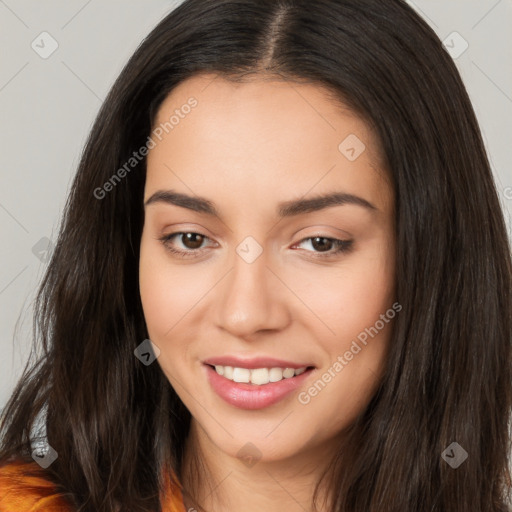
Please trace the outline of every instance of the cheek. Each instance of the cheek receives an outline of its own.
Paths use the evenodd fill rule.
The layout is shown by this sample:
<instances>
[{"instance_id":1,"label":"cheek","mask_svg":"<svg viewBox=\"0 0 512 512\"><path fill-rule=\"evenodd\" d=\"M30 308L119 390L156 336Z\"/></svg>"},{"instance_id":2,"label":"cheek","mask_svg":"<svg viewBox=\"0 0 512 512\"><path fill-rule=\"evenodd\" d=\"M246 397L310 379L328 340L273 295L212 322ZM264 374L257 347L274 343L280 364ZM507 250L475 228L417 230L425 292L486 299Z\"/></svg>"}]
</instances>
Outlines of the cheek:
<instances>
[{"instance_id":1,"label":"cheek","mask_svg":"<svg viewBox=\"0 0 512 512\"><path fill-rule=\"evenodd\" d=\"M200 282L194 282L194 274L186 270L184 266L178 267L169 264L169 258L165 250L159 246L160 241L146 240L142 238L139 271L139 281L141 301L149 338L159 347L160 353L157 362L171 384L177 389L189 378L185 370L190 344L190 339L195 336L187 329L186 316L192 306L197 303L203 293Z\"/></svg>"},{"instance_id":2,"label":"cheek","mask_svg":"<svg viewBox=\"0 0 512 512\"><path fill-rule=\"evenodd\" d=\"M340 429L352 422L371 399L381 377L386 360L394 318L396 314L392 307L394 296L394 259L392 246L376 245L374 249L359 257L338 272L335 278L323 286L327 293L323 301L323 310L335 335L321 337L323 347L328 356L323 372L304 397L308 404L305 408L306 415L322 415L332 427L325 427L328 431Z\"/></svg>"},{"instance_id":3,"label":"cheek","mask_svg":"<svg viewBox=\"0 0 512 512\"><path fill-rule=\"evenodd\" d=\"M328 342L330 346L340 348L345 342L354 338L365 329L373 325L392 305L394 290L394 260L390 246L377 243L366 250L351 255L337 266L317 268L314 273L304 274L305 278L300 280L296 292L317 316L316 322L323 333L330 331L331 336L322 336L322 339L333 340Z\"/></svg>"},{"instance_id":4,"label":"cheek","mask_svg":"<svg viewBox=\"0 0 512 512\"><path fill-rule=\"evenodd\" d=\"M152 340L161 342L168 336L176 323L185 316L191 305L199 299L201 290L192 272L187 272L184 267L177 267L169 264L169 258L159 241L148 240L144 235L142 239L139 272L139 281L141 300L149 335Z\"/></svg>"}]
</instances>

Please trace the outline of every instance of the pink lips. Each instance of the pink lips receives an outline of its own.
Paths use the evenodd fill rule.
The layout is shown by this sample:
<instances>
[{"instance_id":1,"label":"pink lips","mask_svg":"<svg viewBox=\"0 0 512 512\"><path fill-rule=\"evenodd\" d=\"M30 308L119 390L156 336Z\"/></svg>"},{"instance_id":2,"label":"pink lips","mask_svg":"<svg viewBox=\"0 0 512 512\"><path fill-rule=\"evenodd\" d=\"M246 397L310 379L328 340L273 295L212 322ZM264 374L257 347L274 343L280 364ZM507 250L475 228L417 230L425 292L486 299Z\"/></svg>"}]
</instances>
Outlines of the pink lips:
<instances>
[{"instance_id":1,"label":"pink lips","mask_svg":"<svg viewBox=\"0 0 512 512\"><path fill-rule=\"evenodd\" d=\"M224 401L240 409L253 410L265 408L278 402L300 387L310 375L313 370L309 364L299 364L271 358L255 358L245 361L232 357L226 356L224 357L212 358L204 361L203 369L205 369L207 378L212 388ZM261 385L257 385L246 383L238 383L230 380L218 374L212 366L216 365L253 369L258 368L271 368L276 367L297 369L303 367L310 367L300 375Z\"/></svg>"}]
</instances>

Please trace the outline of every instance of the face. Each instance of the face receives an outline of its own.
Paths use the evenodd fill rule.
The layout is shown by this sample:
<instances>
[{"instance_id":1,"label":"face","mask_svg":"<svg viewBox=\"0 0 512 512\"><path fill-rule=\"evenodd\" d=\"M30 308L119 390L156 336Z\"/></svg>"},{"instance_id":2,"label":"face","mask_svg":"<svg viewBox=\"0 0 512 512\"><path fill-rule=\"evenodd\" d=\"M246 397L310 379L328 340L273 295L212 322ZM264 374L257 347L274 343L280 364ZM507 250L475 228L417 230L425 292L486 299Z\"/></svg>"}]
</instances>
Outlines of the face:
<instances>
[{"instance_id":1,"label":"face","mask_svg":"<svg viewBox=\"0 0 512 512\"><path fill-rule=\"evenodd\" d=\"M209 74L183 81L162 103L152 134L144 196L145 216L140 258L140 293L150 340L161 350L157 363L190 412L192 420L218 449L234 458L249 441L256 446L261 459L278 460L331 444L369 403L382 374L397 304L393 306L395 252L393 191L381 161L377 138L360 118L337 102L321 86L259 79L237 84Z\"/></svg>"}]
</instances>

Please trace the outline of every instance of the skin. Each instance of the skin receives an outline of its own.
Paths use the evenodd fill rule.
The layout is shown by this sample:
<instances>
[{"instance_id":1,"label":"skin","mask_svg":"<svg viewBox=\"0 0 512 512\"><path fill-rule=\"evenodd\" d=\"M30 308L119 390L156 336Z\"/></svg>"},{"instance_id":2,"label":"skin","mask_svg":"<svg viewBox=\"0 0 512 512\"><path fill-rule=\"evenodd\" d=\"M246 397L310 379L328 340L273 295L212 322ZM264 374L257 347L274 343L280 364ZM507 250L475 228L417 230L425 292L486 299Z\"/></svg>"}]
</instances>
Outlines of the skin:
<instances>
[{"instance_id":1,"label":"skin","mask_svg":"<svg viewBox=\"0 0 512 512\"><path fill-rule=\"evenodd\" d=\"M296 391L271 407L249 411L230 406L213 391L205 377L202 361L215 355L268 356L314 365L316 369L299 391L305 391L345 353L360 333L374 324L393 304L395 275L394 194L382 162L378 140L362 119L333 99L322 86L258 77L239 84L211 75L200 75L180 83L162 103L154 126L165 121L193 95L199 104L148 153L144 202L159 190L172 190L209 199L219 211L218 218L160 201L146 206L140 258L140 293L150 339L160 348L158 364L190 412L193 418L186 448L183 483L195 498L186 500L187 507L200 503L209 510L292 511L312 510L312 488L335 450L343 431L368 404L381 378L389 345L392 322L387 323L308 404L299 403ZM275 213L279 202L335 191L346 192L360 197L376 206L374 211L350 203L282 219ZM367 147L356 160L350 162L337 147L349 134L355 134ZM179 232L203 234L195 244L178 235L166 244L196 254L186 259L169 253L160 237ZM248 235L254 238L264 252L253 262L248 264L235 250ZM351 252L332 254L337 247L315 245L311 239L318 236L353 241ZM236 454L249 442L258 448L259 461L250 468ZM208 468L199 473L199 486L190 478L192 454L198 455Z\"/></svg>"}]
</instances>

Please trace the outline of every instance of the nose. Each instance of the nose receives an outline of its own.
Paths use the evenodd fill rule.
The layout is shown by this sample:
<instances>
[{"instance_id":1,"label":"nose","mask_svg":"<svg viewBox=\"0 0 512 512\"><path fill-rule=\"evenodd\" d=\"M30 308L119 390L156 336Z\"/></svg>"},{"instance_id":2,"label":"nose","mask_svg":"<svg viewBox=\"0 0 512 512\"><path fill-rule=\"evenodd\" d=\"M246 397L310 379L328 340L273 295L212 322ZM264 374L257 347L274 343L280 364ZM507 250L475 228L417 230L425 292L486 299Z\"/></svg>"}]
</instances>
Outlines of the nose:
<instances>
[{"instance_id":1,"label":"nose","mask_svg":"<svg viewBox=\"0 0 512 512\"><path fill-rule=\"evenodd\" d=\"M290 298L285 286L277 276L278 272L274 269L269 268L269 259L265 251L254 261L249 263L237 254L234 255L232 267L230 271L220 283L214 302L216 323L219 328L239 338L249 339L264 331L274 331L283 329L289 324L291 316L287 302Z\"/></svg>"}]
</instances>

